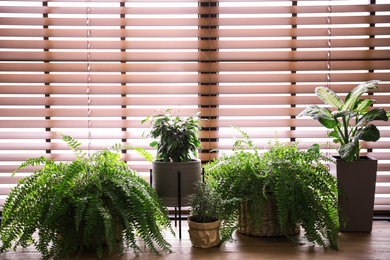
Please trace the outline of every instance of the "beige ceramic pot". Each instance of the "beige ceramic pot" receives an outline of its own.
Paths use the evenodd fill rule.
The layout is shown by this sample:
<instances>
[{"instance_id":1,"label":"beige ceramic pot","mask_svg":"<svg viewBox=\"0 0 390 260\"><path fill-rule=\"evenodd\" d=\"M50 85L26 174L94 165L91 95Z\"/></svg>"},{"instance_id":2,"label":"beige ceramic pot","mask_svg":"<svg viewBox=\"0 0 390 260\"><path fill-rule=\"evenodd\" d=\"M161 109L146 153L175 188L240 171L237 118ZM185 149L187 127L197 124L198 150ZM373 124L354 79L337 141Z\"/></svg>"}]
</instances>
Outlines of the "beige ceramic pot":
<instances>
[{"instance_id":1,"label":"beige ceramic pot","mask_svg":"<svg viewBox=\"0 0 390 260\"><path fill-rule=\"evenodd\" d=\"M203 248L210 248L218 245L220 241L219 229L220 225L220 219L214 222L208 223L202 223L194 222L197 216L191 216L187 218L189 227L189 233L191 242L194 247Z\"/></svg>"}]
</instances>

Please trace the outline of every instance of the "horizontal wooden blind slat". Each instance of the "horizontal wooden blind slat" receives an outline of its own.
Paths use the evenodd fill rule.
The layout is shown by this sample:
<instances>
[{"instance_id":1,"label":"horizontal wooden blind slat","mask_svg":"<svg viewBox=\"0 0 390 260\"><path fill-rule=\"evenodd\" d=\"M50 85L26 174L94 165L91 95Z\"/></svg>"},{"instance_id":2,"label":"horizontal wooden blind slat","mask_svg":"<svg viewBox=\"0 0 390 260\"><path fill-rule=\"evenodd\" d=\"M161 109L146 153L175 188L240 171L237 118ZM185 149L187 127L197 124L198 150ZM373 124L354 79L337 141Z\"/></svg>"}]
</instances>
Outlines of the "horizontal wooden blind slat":
<instances>
[{"instance_id":1,"label":"horizontal wooden blind slat","mask_svg":"<svg viewBox=\"0 0 390 260\"><path fill-rule=\"evenodd\" d=\"M126 74L118 75L94 75L90 77L90 83L149 83L204 83L208 82L217 83L234 83L238 82L245 83L268 82L305 82L326 81L327 75L326 73L311 73L307 74L303 73L267 74L221 74L217 75L193 74L186 74L160 75L151 74L146 76L142 75L130 75ZM13 74L3 74L0 82L9 83L87 83L89 79L88 79L87 75L69 74L65 75L47 74L36 74L28 75L28 77L21 77L21 75ZM381 73L351 73L337 74L331 75L336 82L341 81L350 81L352 76L356 81L367 81L374 77L379 80L387 81L390 80L390 73Z\"/></svg>"},{"instance_id":2,"label":"horizontal wooden blind slat","mask_svg":"<svg viewBox=\"0 0 390 260\"><path fill-rule=\"evenodd\" d=\"M270 96L264 96L261 95L257 96L196 96L194 97L180 96L176 98L173 96L168 98L158 97L123 97L119 96L115 97L90 97L90 106L105 105L122 105L126 106L135 105L181 105L188 105L192 104L207 105L235 105L239 106L250 105L283 105L300 104L304 105L311 104L324 104L317 96ZM83 97L0 97L0 102L2 105L31 106L37 105L46 106L65 105L72 106L82 105L86 106L88 101L87 96ZM388 104L389 100L387 95L379 95L374 97L378 104Z\"/></svg>"},{"instance_id":3,"label":"horizontal wooden blind slat","mask_svg":"<svg viewBox=\"0 0 390 260\"><path fill-rule=\"evenodd\" d=\"M207 86L186 85L174 84L166 86L142 85L135 85L123 86L107 84L93 86L90 88L91 94L172 94L201 94L205 95L226 94L288 94L292 93L299 94L312 94L315 87L327 85L325 81L321 83L301 85L301 83L292 85L289 83L274 83L271 88L269 83L251 85L246 86L238 84L221 85L210 88ZM16 94L20 93L29 94L85 94L88 86L82 85L65 85L48 86L22 85L0 85L0 94ZM332 84L332 89L337 92L346 93L350 91L356 84L347 82L343 84ZM381 91L370 91L373 92L390 92L390 84L381 83L380 85Z\"/></svg>"},{"instance_id":4,"label":"horizontal wooden blind slat","mask_svg":"<svg viewBox=\"0 0 390 260\"><path fill-rule=\"evenodd\" d=\"M101 52L91 53L91 61L107 62L108 61L163 61L168 59L172 61L185 61L191 62L196 61L218 61L239 61L243 60L252 61L315 61L319 60L323 61L327 61L327 51L282 51L270 52L266 50L254 52L250 51L210 52L181 52L169 51L157 53L140 51L138 52ZM16 52L7 52L2 55L2 60L7 61L24 61L28 54L31 61L87 61L87 52L57 52L53 51L49 52ZM390 51L385 49L383 50L359 50L355 51L349 50L335 51L331 54L335 60L390 60ZM170 58L174 56L174 60Z\"/></svg>"},{"instance_id":5,"label":"horizontal wooden blind slat","mask_svg":"<svg viewBox=\"0 0 390 260\"><path fill-rule=\"evenodd\" d=\"M190 29L186 28L180 29L146 29L142 30L132 29L90 29L90 37L118 37L134 37L138 38L147 37L165 38L174 37L257 37L291 37L324 36L328 35L328 28L295 28L281 29L277 28L271 29L198 29ZM84 29L6 29L8 28L0 30L0 36L27 37L87 37L88 30ZM351 36L374 35L388 35L388 29L384 27L363 27L359 28L332 28L332 36Z\"/></svg>"},{"instance_id":6,"label":"horizontal wooden blind slat","mask_svg":"<svg viewBox=\"0 0 390 260\"><path fill-rule=\"evenodd\" d=\"M149 19L135 17L129 18L118 18L107 18L103 19L97 18L90 18L89 23L92 26L176 26L179 24L182 26L230 26L240 26L244 25L248 26L255 25L316 25L327 24L327 20L326 17L276 17L246 18L206 18L188 18L184 19L176 18L167 18L163 19L159 18L147 18ZM71 20L68 18L52 18L48 17L42 18L27 18L23 17L17 18L0 18L0 23L6 25L25 25L66 26L85 26L85 18L72 18ZM390 19L388 15L374 16L376 15L367 15L361 16L357 15L355 16L336 16L331 19L332 24L359 24L382 23L388 23Z\"/></svg>"},{"instance_id":7,"label":"horizontal wooden blind slat","mask_svg":"<svg viewBox=\"0 0 390 260\"><path fill-rule=\"evenodd\" d=\"M69 150L69 149L65 143L47 143L43 142L41 143L29 143L25 144L21 143L0 143L0 150L7 150L11 152L17 150ZM383 149L390 146L390 142L382 142L381 144L375 145L371 143L363 143L363 149L372 148ZM229 149L231 145L222 145L210 146L210 142L204 142L201 146L205 149L217 149L215 148L224 149ZM127 159L133 161L142 161L144 160L143 156L136 154L127 155ZM92 144L90 147L91 150L99 150L111 145L110 144L100 145L96 145ZM260 142L254 142L254 145L261 147L265 147L269 140L265 140ZM311 143L299 143L299 148L306 149L312 145ZM83 150L87 150L89 146L88 144L82 144L79 148ZM141 148L148 149L148 146L140 146ZM124 144L132 145L131 141Z\"/></svg>"},{"instance_id":8,"label":"horizontal wooden blind slat","mask_svg":"<svg viewBox=\"0 0 390 260\"><path fill-rule=\"evenodd\" d=\"M212 119L203 123L204 127L231 127L235 125L238 125L242 127L266 127L270 128L281 127L317 127L321 126L318 122L311 120L287 119L273 119L259 120L247 119L249 120L241 119L230 119L222 120L224 119L214 120ZM60 120L52 119L50 120L2 120L3 128L88 128L88 122L85 120ZM139 128L143 127L139 121L140 120L123 120L119 119L115 120L111 119L105 120L90 120L90 128ZM387 122L378 122L376 126L388 126Z\"/></svg>"},{"instance_id":9,"label":"horizontal wooden blind slat","mask_svg":"<svg viewBox=\"0 0 390 260\"><path fill-rule=\"evenodd\" d=\"M287 13L291 14L296 13L296 14L303 13L307 14L308 13L318 14L319 13L327 14L329 12L328 5L314 6L263 6L259 7L255 6L231 7L220 7L211 9L212 13L217 12L220 14L272 14L276 15L277 14ZM332 5L332 13L342 13L365 12L369 12L386 11L390 10L390 4L381 4L361 5L351 4L349 5Z\"/></svg>"},{"instance_id":10,"label":"horizontal wooden blind slat","mask_svg":"<svg viewBox=\"0 0 390 260\"><path fill-rule=\"evenodd\" d=\"M259 71L283 71L281 72L293 71L297 72L302 71L327 71L327 61L306 61L294 62L288 61L274 62L270 61L268 62L251 62L241 63L239 67L236 62L202 63L195 62L191 63L158 62L152 63L133 62L135 63L120 63L116 62L108 63L89 63L90 68L95 72L152 72L156 73L167 72L207 72L242 71L246 72ZM24 71L29 72L44 72L48 71L53 72L87 72L87 63L78 62L60 63L47 63L39 62L31 64L31 63L21 61L19 62L6 62L0 63L0 70L16 72L23 74ZM332 71L343 70L379 70L388 68L388 60L375 60L368 62L364 60L358 60L353 62L345 61L331 61Z\"/></svg>"},{"instance_id":11,"label":"horizontal wooden blind slat","mask_svg":"<svg viewBox=\"0 0 390 260\"><path fill-rule=\"evenodd\" d=\"M125 63L114 62L110 63L91 63L87 64L86 62L52 63L47 63L39 62L33 64L24 62L5 62L0 64L0 69L3 71L16 71L20 73L24 71L43 72L47 71L54 72L65 72L69 73L74 72L87 72L88 64L95 74L98 72L153 72L157 74L161 72L208 72L210 68L210 65L205 63L196 63L198 62L186 63L163 62L147 63L143 62Z\"/></svg>"},{"instance_id":12,"label":"horizontal wooden blind slat","mask_svg":"<svg viewBox=\"0 0 390 260\"><path fill-rule=\"evenodd\" d=\"M328 48L328 40L324 39L282 39L277 41L269 40L254 40L236 41L231 40L215 41L199 40L183 41L179 40L159 41L147 41L145 40L131 41L108 40L104 41L94 41L90 42L90 48L96 50L103 51L108 49L111 50L137 50L154 49L162 51L166 49L181 49L185 50L202 49L207 49L209 46L213 49L242 49L281 48L314 48ZM87 43L84 41L51 40L40 40L25 41L7 40L0 40L0 48L13 48L16 52L19 48L32 51L35 49L47 49L53 51L57 49L67 49L69 53L74 49L87 49ZM366 38L364 39L332 39L332 48L373 47L382 47L389 46L390 38Z\"/></svg>"},{"instance_id":13,"label":"horizontal wooden blind slat","mask_svg":"<svg viewBox=\"0 0 390 260\"><path fill-rule=\"evenodd\" d=\"M96 85L90 87L91 94L208 94L209 90L207 86L187 85L178 84L162 85L164 86L158 85L114 85L111 83L106 83L108 84ZM47 86L41 85L25 85L0 85L0 94L16 94L20 93L33 94L85 94L87 90L87 85L51 85Z\"/></svg>"},{"instance_id":14,"label":"horizontal wooden blind slat","mask_svg":"<svg viewBox=\"0 0 390 260\"><path fill-rule=\"evenodd\" d=\"M224 14L258 14L307 13L328 13L328 6L269 6L255 7L251 6L237 7L213 7L209 8L205 7L169 7L163 8L159 6L155 8L147 7L90 7L90 14L145 14L143 15L150 14L154 15L159 14ZM69 14L85 14L85 7L63 7L41 6L43 7L35 6L6 6L1 8L3 13L40 13ZM370 5L348 5L332 6L332 13L347 12L365 12L390 11L390 4L384 4L378 5L372 4Z\"/></svg>"},{"instance_id":15,"label":"horizontal wooden blind slat","mask_svg":"<svg viewBox=\"0 0 390 260\"><path fill-rule=\"evenodd\" d=\"M63 137L58 132L42 131L31 131L27 134L22 132L7 131L3 131L1 136L5 139L30 140L60 139ZM143 131L136 132L134 131L125 131L121 132L91 132L91 138L95 140L102 139L142 139L142 135ZM326 137L327 133L322 131L302 130L290 130L276 133L279 138L297 138L303 136L307 138L322 138ZM240 138L240 133L233 131L223 131L225 132L215 131L201 132L200 138L220 138L229 139L233 137ZM275 131L271 129L260 131L253 129L252 131L248 131L253 138L273 138L275 135ZM70 134L77 139L88 139L88 134L84 131L79 132L75 131L66 131L62 134ZM390 130L381 130L381 137L390 137Z\"/></svg>"},{"instance_id":16,"label":"horizontal wooden blind slat","mask_svg":"<svg viewBox=\"0 0 390 260\"><path fill-rule=\"evenodd\" d=\"M251 116L290 116L299 114L302 109L300 108L275 108L266 110L264 109L225 109L219 108L221 109L198 108L200 109L183 109L188 114L200 112L201 114L209 114L212 116L244 116L246 115ZM0 116L9 117L82 117L87 117L89 112L85 109L59 109L51 108L47 109L43 108L31 109L0 109ZM128 109L124 108L118 109L103 108L99 109L91 108L89 116L92 118L95 117L123 117L142 116L146 117L154 112L154 109L136 109L130 108Z\"/></svg>"},{"instance_id":17,"label":"horizontal wooden blind slat","mask_svg":"<svg viewBox=\"0 0 390 260\"><path fill-rule=\"evenodd\" d=\"M191 14L195 15L200 14L209 14L209 9L205 7L184 7L179 5L174 7L170 6L163 7L159 6L155 7L139 7L135 6L127 7L110 7L102 6L104 7L91 6L89 10L90 14L109 14L118 15L122 14L131 15L159 15L163 14L168 15L179 14L177 15L186 14ZM86 15L86 8L82 6L80 7L73 7L51 6L4 6L1 11L4 13L35 13L40 14L44 13L51 14L79 14Z\"/></svg>"}]
</instances>

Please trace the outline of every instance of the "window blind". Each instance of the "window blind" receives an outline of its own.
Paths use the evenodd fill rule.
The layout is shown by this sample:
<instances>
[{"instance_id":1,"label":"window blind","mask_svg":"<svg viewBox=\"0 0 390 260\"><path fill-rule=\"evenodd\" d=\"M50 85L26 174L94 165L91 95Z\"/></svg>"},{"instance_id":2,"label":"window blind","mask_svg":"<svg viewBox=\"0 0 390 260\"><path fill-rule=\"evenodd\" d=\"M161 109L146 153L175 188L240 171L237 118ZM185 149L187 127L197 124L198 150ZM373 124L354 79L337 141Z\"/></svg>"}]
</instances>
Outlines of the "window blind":
<instances>
[{"instance_id":1,"label":"window blind","mask_svg":"<svg viewBox=\"0 0 390 260\"><path fill-rule=\"evenodd\" d=\"M11 172L28 157L44 156L62 161L74 159L57 132L70 135L83 143L82 148L94 150L120 142L148 149L150 140L141 137L148 125L141 125L140 121L158 109L172 109L184 116L200 111L204 127L201 135L203 151L198 155L204 163L217 156L212 150L228 151L233 143L232 136L240 136L231 126L237 126L249 133L261 150L276 135L280 141L298 141L303 149L315 142L327 142L327 131L314 120L296 117L307 105L323 103L314 95L314 88L323 85L344 96L359 83L373 79L381 80L381 90L370 94L376 101L376 106L390 110L390 29L390 4L386 1L266 1L201 0L171 1L154 0L140 1L66 0L42 1L31 0L27 1L0 1L0 206L15 181L32 172L24 170L11 179ZM378 122L383 137L377 142L364 144L364 153L379 159L375 211L390 211L390 122ZM122 157L132 168L147 175L150 165L134 151L123 151Z\"/></svg>"},{"instance_id":2,"label":"window blind","mask_svg":"<svg viewBox=\"0 0 390 260\"><path fill-rule=\"evenodd\" d=\"M215 100L217 119L210 120L210 124L218 128L219 142L214 143L216 148L227 149L232 145L231 135L240 136L228 126L236 125L248 132L260 149L264 148L275 135L282 141L299 141L299 147L306 149L314 143L328 143L327 132L315 119L295 117L310 104L324 104L314 93L315 86L327 86L344 97L354 87L360 83L375 79L382 80L380 86L381 90L371 94L376 101L375 106L382 107L389 111L390 97L390 73L389 5L379 1L244 1L221 1L217 9L218 17L214 22L219 28L212 31L212 35L218 38L211 56L216 60L215 69L218 73L213 80L219 84L215 91L219 95ZM378 159L379 165L376 192L375 211L390 210L390 177L389 122L376 122L381 129L382 138L378 142L364 143L363 153ZM323 150L329 154L335 154L335 150Z\"/></svg>"},{"instance_id":3,"label":"window blind","mask_svg":"<svg viewBox=\"0 0 390 260\"><path fill-rule=\"evenodd\" d=\"M1 1L0 64L1 77L0 84L0 150L1 154L0 173L0 204L2 204L10 188L19 179L31 173L31 169L23 170L11 179L10 174L26 158L44 156L61 161L68 161L74 159L58 133L70 135L82 143L81 149L93 151L122 142L136 147L149 148L149 141L141 136L148 126L141 124L141 120L159 110L172 109L185 116L201 111L203 117L207 117L208 108L201 108L208 104L208 75L209 65L201 62L208 59L208 40L202 40L209 34L208 19L199 16L209 13L209 8L195 1L85 1ZM147 176L150 168L149 163L131 149L123 153L122 157L131 167Z\"/></svg>"}]
</instances>

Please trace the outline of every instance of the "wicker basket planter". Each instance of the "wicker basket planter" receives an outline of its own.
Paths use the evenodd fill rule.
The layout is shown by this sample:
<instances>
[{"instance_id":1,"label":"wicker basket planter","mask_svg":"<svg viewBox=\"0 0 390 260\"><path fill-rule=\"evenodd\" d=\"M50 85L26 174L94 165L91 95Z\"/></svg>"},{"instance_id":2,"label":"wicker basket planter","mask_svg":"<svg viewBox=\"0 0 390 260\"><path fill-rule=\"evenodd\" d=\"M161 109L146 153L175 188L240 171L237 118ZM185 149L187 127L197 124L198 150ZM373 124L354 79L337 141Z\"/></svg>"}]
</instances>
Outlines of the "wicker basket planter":
<instances>
[{"instance_id":1,"label":"wicker basket planter","mask_svg":"<svg viewBox=\"0 0 390 260\"><path fill-rule=\"evenodd\" d=\"M298 234L300 231L300 225L297 223L289 223L284 231L281 230L278 218L277 211L277 207L276 200L272 199L269 199L266 204L262 218L261 223L261 229L256 228L254 219L250 217L249 211L247 210L246 203L242 205L241 210L240 218L241 224L238 230L241 234L253 236L263 236L268 237L288 235L291 236Z\"/></svg>"}]
</instances>

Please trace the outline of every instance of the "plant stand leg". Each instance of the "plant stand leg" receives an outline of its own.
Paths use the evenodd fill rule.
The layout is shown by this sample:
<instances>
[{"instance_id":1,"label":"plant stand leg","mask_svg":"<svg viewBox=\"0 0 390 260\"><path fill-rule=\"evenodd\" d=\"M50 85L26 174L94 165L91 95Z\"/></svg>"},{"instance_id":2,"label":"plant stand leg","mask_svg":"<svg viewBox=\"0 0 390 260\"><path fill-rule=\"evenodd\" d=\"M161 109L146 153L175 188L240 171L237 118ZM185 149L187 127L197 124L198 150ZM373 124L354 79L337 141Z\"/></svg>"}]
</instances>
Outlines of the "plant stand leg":
<instances>
[{"instance_id":1,"label":"plant stand leg","mask_svg":"<svg viewBox=\"0 0 390 260\"><path fill-rule=\"evenodd\" d=\"M179 217L179 238L180 240L182 236L181 235L181 174L179 170L178 175L178 201Z\"/></svg>"},{"instance_id":2,"label":"plant stand leg","mask_svg":"<svg viewBox=\"0 0 390 260\"><path fill-rule=\"evenodd\" d=\"M177 227L177 207L174 208L175 212L174 213L175 227Z\"/></svg>"},{"instance_id":3,"label":"plant stand leg","mask_svg":"<svg viewBox=\"0 0 390 260\"><path fill-rule=\"evenodd\" d=\"M152 173L152 169L150 169L150 178L149 183L150 181L150 186L153 187L152 183L153 183Z\"/></svg>"}]
</instances>

